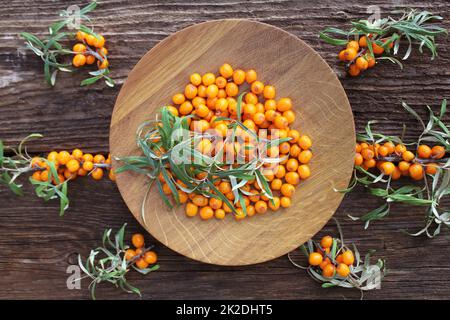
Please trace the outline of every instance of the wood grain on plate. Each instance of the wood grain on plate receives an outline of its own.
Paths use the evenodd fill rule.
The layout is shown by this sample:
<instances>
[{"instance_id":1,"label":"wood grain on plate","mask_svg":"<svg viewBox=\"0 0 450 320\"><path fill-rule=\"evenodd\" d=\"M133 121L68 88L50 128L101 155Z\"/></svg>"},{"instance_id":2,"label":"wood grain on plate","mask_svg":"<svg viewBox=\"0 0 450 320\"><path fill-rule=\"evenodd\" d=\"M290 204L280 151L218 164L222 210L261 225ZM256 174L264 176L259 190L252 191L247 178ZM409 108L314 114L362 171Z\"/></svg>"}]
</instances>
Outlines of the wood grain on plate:
<instances>
[{"instance_id":1,"label":"wood grain on plate","mask_svg":"<svg viewBox=\"0 0 450 320\"><path fill-rule=\"evenodd\" d=\"M312 176L297 187L291 208L256 216L237 222L229 215L223 220L202 221L199 217L191 218L185 217L183 205L172 212L165 205L155 187L150 191L145 207L145 224L141 216L142 203L146 193L148 181L147 177L133 172L118 175L117 181L121 194L133 214L153 236L170 248L190 258L208 263L223 265L244 265L262 262L276 258L294 249L318 232L330 218L342 199L342 195L333 191L333 187L342 188L346 186L351 176L354 154L354 124L351 109L344 91L335 74L313 49L297 38L286 32L268 25L247 20L218 20L195 25L178 32L164 40L145 55L130 73L117 99L111 122L110 144L113 157L140 155L135 143L136 128L146 120L153 119L161 106L170 104L172 95L183 91L191 73L197 72L201 74L211 71L217 73L221 64L226 62L237 68L248 69L255 68L261 80L277 87L277 97L292 97L298 121L293 126L312 138L314 155L311 164ZM331 162L330 158L339 160Z\"/></svg>"}]
</instances>

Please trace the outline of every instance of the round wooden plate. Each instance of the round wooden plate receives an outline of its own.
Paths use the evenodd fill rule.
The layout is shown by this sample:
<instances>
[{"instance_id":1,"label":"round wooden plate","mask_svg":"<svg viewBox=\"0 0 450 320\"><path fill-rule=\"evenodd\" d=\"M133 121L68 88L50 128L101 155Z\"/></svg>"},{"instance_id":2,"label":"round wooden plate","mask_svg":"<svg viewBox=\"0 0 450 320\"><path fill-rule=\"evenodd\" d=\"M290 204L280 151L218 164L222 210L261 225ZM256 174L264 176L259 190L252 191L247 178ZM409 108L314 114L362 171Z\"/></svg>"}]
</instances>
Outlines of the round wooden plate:
<instances>
[{"instance_id":1,"label":"round wooden plate","mask_svg":"<svg viewBox=\"0 0 450 320\"><path fill-rule=\"evenodd\" d=\"M145 225L141 216L141 208L148 182L145 176L130 172L117 174L117 183L124 200L135 217L156 239L177 252L193 259L208 263L222 265L249 265L274 259L293 250L317 233L331 217L344 197L332 188L345 188L351 176L354 158L355 136L353 116L347 97L337 77L324 60L311 48L296 37L276 27L248 20L219 20L197 24L182 30L163 40L143 57L130 73L118 96L112 117L110 132L110 149L113 157L121 157L141 154L135 143L135 129L145 120L154 119L157 110L162 106L170 104L172 95L183 91L191 73L218 72L220 65L226 62L237 68L257 70L259 78L265 83L275 85L278 97L292 97L297 118L294 127L312 138L314 155L311 164L312 176L297 187L292 207L237 221L230 214L223 220L202 221L199 217L189 218L184 215L184 206L171 211L165 206L156 189L151 190L145 205ZM114 162L115 169L121 164Z\"/></svg>"}]
</instances>

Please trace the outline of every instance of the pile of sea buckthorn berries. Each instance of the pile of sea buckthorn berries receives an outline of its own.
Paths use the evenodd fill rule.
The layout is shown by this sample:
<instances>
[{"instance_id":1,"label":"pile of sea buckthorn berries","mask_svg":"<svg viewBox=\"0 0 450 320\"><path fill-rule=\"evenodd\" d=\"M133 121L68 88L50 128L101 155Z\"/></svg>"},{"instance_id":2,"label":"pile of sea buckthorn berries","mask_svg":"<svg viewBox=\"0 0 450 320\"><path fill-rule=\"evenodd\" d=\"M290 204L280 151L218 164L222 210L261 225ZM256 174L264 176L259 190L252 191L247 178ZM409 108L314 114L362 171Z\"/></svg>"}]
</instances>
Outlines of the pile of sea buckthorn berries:
<instances>
[{"instance_id":1,"label":"pile of sea buckthorn berries","mask_svg":"<svg viewBox=\"0 0 450 320\"><path fill-rule=\"evenodd\" d=\"M322 271L322 276L329 278L333 278L337 274L345 279L351 272L350 268L353 264L355 260L354 253L350 250L342 250L342 252L337 255L334 262L329 256L334 239L330 236L325 236L320 240L320 245L315 252L310 253L308 259L309 265L315 267L319 267Z\"/></svg>"},{"instance_id":2,"label":"pile of sea buckthorn berries","mask_svg":"<svg viewBox=\"0 0 450 320\"><path fill-rule=\"evenodd\" d=\"M104 46L106 41L102 35L98 35L98 38L93 35L80 31L76 32L76 39L81 42L75 44L72 49L74 56L72 60L72 64L76 67L80 67L86 64L91 65L97 61L97 65L99 69L104 69L108 68L109 64L107 57L108 51Z\"/></svg>"},{"instance_id":3,"label":"pile of sea buckthorn berries","mask_svg":"<svg viewBox=\"0 0 450 320\"><path fill-rule=\"evenodd\" d=\"M339 52L338 58L342 61L347 61L349 65L348 73L352 76L358 76L360 72L370 68L374 67L376 63L376 59L374 55L380 55L384 53L384 48L373 42L371 43L373 55L368 49L367 36L361 36L358 41L354 40L348 42L345 49ZM388 39L381 39L382 43L388 41ZM393 43L389 43L390 49L393 45Z\"/></svg>"},{"instance_id":4,"label":"pile of sea buckthorn berries","mask_svg":"<svg viewBox=\"0 0 450 320\"><path fill-rule=\"evenodd\" d=\"M192 131L200 129L201 133L211 128L218 137L225 137L231 133L228 127L231 121L216 119L220 117L238 119L237 97L239 93L239 86L244 85L249 86L249 91L244 95L240 110L242 124L257 135L260 129L277 129L277 138L290 138L289 142L284 142L278 145L267 148L268 157L287 157L278 164L265 164L261 172L270 185L274 196L272 200L261 192L261 188L256 181L249 181L240 189L251 195L244 195L247 215L245 215L239 200L236 204L235 219L240 220L246 216L250 217L256 213L263 214L269 209L276 211L281 207L285 208L291 206L291 199L299 182L307 178L311 175L309 163L313 155L311 151L312 141L307 135L301 135L297 130L289 128L296 118L291 99L286 97L275 100L276 92L275 87L258 80L257 72L252 69L245 71L241 69L234 70L230 64L224 64L220 67L218 75L210 72L204 74L194 73L190 75L190 83L185 86L184 92L175 94L172 98L174 106L167 106L172 114L180 117L194 115L187 119ZM193 192L189 194L178 189L180 203L186 203L185 212L187 216L192 217L198 214L205 220L212 218L223 219L227 213L234 212L222 200L207 197ZM223 150L225 159L230 155L241 154L247 160L253 156L251 148L254 144L253 137L239 127L236 130L236 136L241 136L244 143L229 141L202 139L196 147L200 152L214 156L216 150ZM229 181L217 179L215 183L218 190L233 203L235 197ZM163 176L159 176L164 193L168 195L172 193ZM206 173L199 173L196 178L202 179ZM183 184L180 180L176 180L179 185ZM274 138L267 134L268 139Z\"/></svg>"},{"instance_id":5,"label":"pile of sea buckthorn berries","mask_svg":"<svg viewBox=\"0 0 450 320\"><path fill-rule=\"evenodd\" d=\"M419 145L415 154L407 149L403 144L395 144L391 142L386 142L383 144L369 144L365 142L356 143L356 152L354 162L356 166L360 166L366 170L376 167L382 173L386 175L390 175L393 180L397 180L402 176L408 176L415 180L423 179L424 173L432 175L436 173L439 166L440 165L432 160L442 159L445 155L446 151L444 147L438 145L431 147L425 144Z\"/></svg>"},{"instance_id":6,"label":"pile of sea buckthorn berries","mask_svg":"<svg viewBox=\"0 0 450 320\"><path fill-rule=\"evenodd\" d=\"M156 263L158 259L157 254L153 251L147 250L145 247L144 235L140 234L132 234L132 243L135 249L127 249L125 252L124 257L126 261L133 261L137 268L142 269L146 269L150 265L152 265Z\"/></svg>"},{"instance_id":7,"label":"pile of sea buckthorn berries","mask_svg":"<svg viewBox=\"0 0 450 320\"><path fill-rule=\"evenodd\" d=\"M47 156L47 160L55 165L58 174L59 182L61 183L68 179L72 180L79 176L84 176L89 175L96 180L101 180L106 169L108 171L108 175L111 180L115 181L115 175L114 171L111 167L111 159L109 153L107 158L100 154L94 155L86 153L79 149L74 149L71 154L67 151L52 151ZM30 162L30 166L34 171L32 175L32 179L39 181L48 181L50 173L50 166L42 157L33 157ZM55 178L52 183L56 183Z\"/></svg>"}]
</instances>

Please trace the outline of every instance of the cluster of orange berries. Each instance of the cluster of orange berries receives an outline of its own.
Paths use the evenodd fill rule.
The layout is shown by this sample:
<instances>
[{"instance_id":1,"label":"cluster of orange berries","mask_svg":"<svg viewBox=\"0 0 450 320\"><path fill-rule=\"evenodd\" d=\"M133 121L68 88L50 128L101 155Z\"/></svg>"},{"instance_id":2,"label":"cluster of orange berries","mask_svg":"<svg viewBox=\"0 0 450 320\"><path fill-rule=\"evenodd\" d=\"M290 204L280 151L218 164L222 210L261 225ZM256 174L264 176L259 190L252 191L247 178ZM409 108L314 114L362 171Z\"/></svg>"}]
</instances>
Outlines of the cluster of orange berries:
<instances>
[{"instance_id":1,"label":"cluster of orange berries","mask_svg":"<svg viewBox=\"0 0 450 320\"><path fill-rule=\"evenodd\" d=\"M150 265L152 265L156 263L158 259L157 255L154 251L150 251L145 249L145 245L144 236L141 234L132 234L132 243L135 249L127 249L125 252L124 257L126 261L133 261L137 268L142 269L146 269Z\"/></svg>"},{"instance_id":2,"label":"cluster of orange berries","mask_svg":"<svg viewBox=\"0 0 450 320\"><path fill-rule=\"evenodd\" d=\"M373 145L364 142L356 144L356 152L354 162L356 166L360 166L366 170L377 167L384 175L390 175L393 180L397 180L402 176L408 176L415 180L423 179L424 173L432 175L436 173L440 164L432 161L443 158L446 153L445 147L437 145L432 147L424 144L418 146L416 154L410 151L402 144L395 144L391 142L386 142L382 145L378 144ZM398 163L396 166L394 163Z\"/></svg>"},{"instance_id":3,"label":"cluster of orange berries","mask_svg":"<svg viewBox=\"0 0 450 320\"><path fill-rule=\"evenodd\" d=\"M322 271L322 276L329 278L333 278L337 274L345 279L351 272L350 268L353 264L355 260L354 253L350 250L346 250L337 255L335 259L330 259L329 255L331 250L332 245L335 240L330 236L324 236L320 242L320 247L314 252L310 253L308 259L309 265L315 267L319 267Z\"/></svg>"},{"instance_id":4,"label":"cluster of orange berries","mask_svg":"<svg viewBox=\"0 0 450 320\"><path fill-rule=\"evenodd\" d=\"M338 58L342 61L347 61L349 65L348 73L352 76L358 76L360 72L370 68L374 67L376 63L376 59L374 55L380 55L384 53L384 47L380 46L373 42L371 43L373 55L368 49L367 36L361 36L358 41L354 40L348 42L345 49L339 52ZM393 47L393 43L389 43L389 47ZM383 38L381 41L385 42L388 40Z\"/></svg>"},{"instance_id":5,"label":"cluster of orange berries","mask_svg":"<svg viewBox=\"0 0 450 320\"><path fill-rule=\"evenodd\" d=\"M108 51L104 46L106 41L102 35L98 35L98 38L93 35L80 31L76 32L76 39L81 42L75 44L72 49L74 56L72 60L72 64L76 67L80 67L86 64L91 65L97 61L97 65L99 69L104 69L108 68L109 64L107 57Z\"/></svg>"},{"instance_id":6,"label":"cluster of orange berries","mask_svg":"<svg viewBox=\"0 0 450 320\"><path fill-rule=\"evenodd\" d=\"M58 174L59 182L61 183L69 179L73 180L78 176L83 176L90 175L93 179L98 180L102 179L105 170L108 170L108 175L111 180L115 182L115 175L114 171L111 167L111 159L109 153L107 158L100 154L94 155L86 153L79 149L74 149L71 154L67 151L52 151L47 156L47 161L51 162L54 164ZM33 170L32 178L37 181L48 181L50 174L50 166L42 157L33 157L31 160L30 165ZM56 184L54 177L52 182Z\"/></svg>"},{"instance_id":7,"label":"cluster of orange berries","mask_svg":"<svg viewBox=\"0 0 450 320\"><path fill-rule=\"evenodd\" d=\"M261 190L260 186L254 181L249 181L241 188L252 195L245 195L244 199L246 206L247 216L266 212L267 208L274 210L291 205L291 199L297 184L311 175L309 163L313 155L311 151L312 141L307 135L301 135L297 130L289 128L296 118L291 99L286 97L275 100L276 90L274 86L265 84L258 79L257 72L252 69L245 71L241 69L234 70L230 64L224 64L220 67L218 76L210 72L204 74L194 73L190 76L190 83L185 86L184 93L176 93L171 100L177 107L171 106L167 107L172 114L179 117L194 115L194 118L187 118L191 130L204 132L210 129L219 137L227 137L231 132L228 127L232 121L216 119L220 117L238 119L238 104L236 99L240 85L248 85L249 91L244 95L240 110L242 124L257 135L260 129L276 129L277 138L290 138L290 140L267 148L267 155L272 158L287 157L278 164L265 164L262 173L275 193L273 199L269 199ZM212 218L223 219L227 213L234 212L223 201L215 198L208 198L200 194L192 193L188 194L178 189L179 201L186 204L186 215L190 217L198 215L205 220ZM236 136L242 137L242 142L202 139L196 147L201 153L214 155L217 150L223 151L224 158L240 154L247 160L254 156L254 138L246 131L239 127L236 130ZM219 191L232 202L235 197L229 182L218 179L215 184ZM239 202L237 202L235 216L238 220L244 218L245 214ZM163 176L159 176L164 193L168 195L172 193ZM196 178L203 179L206 173L199 173ZM267 134L268 139L274 138ZM181 181L177 180L178 184L182 185Z\"/></svg>"}]
</instances>

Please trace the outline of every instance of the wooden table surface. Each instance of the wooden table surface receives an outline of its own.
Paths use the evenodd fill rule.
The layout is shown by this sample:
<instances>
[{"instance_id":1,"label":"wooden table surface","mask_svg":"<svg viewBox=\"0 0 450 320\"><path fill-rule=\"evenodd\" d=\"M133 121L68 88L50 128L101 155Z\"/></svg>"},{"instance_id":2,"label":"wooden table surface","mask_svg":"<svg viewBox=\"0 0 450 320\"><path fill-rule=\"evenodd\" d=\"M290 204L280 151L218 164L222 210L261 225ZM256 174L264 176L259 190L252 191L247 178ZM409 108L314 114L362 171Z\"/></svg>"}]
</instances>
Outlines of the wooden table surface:
<instances>
[{"instance_id":1,"label":"wooden table surface","mask_svg":"<svg viewBox=\"0 0 450 320\"><path fill-rule=\"evenodd\" d=\"M368 120L380 120L378 127L388 134L400 134L403 122L409 127L406 137L414 139L419 129L414 120L401 109L402 100L419 110L419 114L426 116L423 106L428 104L437 109L443 97L450 98L450 45L446 38L438 38L440 56L432 62L427 55L421 58L416 50L402 70L386 62L354 79L349 79L335 58L339 49L319 41L316 34L326 26L348 27L349 19L365 18L368 4L379 4L383 16L395 9L419 8L439 13L446 19L444 26L450 28L450 3L446 1L348 1L339 4L335 1L258 1L254 0L192 1L104 0L92 15L97 29L106 37L112 72L119 85L112 89L103 86L79 87L81 75L62 75L55 88L50 88L44 83L41 61L25 48L17 33L27 31L42 36L59 11L76 2L45 0L12 0L0 8L0 138L12 145L33 131L45 134L44 138L31 144L30 151L43 154L53 150L80 148L87 151L107 153L110 116L119 90L128 73L143 54L171 33L198 22L224 18L248 18L277 26L301 38L319 52L339 75L353 108L357 129L361 131ZM103 230L108 227L117 229L126 221L129 233L143 231L124 204L115 185L107 179L97 182L87 179L78 179L69 185L71 207L64 217L58 217L58 202L45 203L34 195L32 188L27 187L25 197L15 197L4 186L0 186L0 298L89 299L88 280L82 281L82 290L68 290L66 284L68 264L76 263L76 253L88 254L90 249L100 243ZM400 233L399 229L419 230L423 223L423 209L395 205L392 214L383 221L374 223L365 231L360 224L349 220L346 214L359 215L381 204L360 189L345 197L335 216L340 220L347 241L355 242L363 253L370 249L377 249L376 257L386 257L389 272L380 289L366 293L366 299L403 299L408 298L429 299L450 298L449 255L448 245L450 234L446 228L435 240L422 237L413 238ZM343 289L323 289L302 271L292 266L286 256L259 265L227 268L199 263L179 255L156 243L161 269L144 277L134 272L129 275L130 282L142 289L145 299L230 299L234 298L335 299L356 299L360 297L359 291ZM97 298L137 299L135 295L128 295L106 284L99 287ZM330 223L320 234L337 232ZM147 235L147 243L155 241Z\"/></svg>"}]
</instances>

